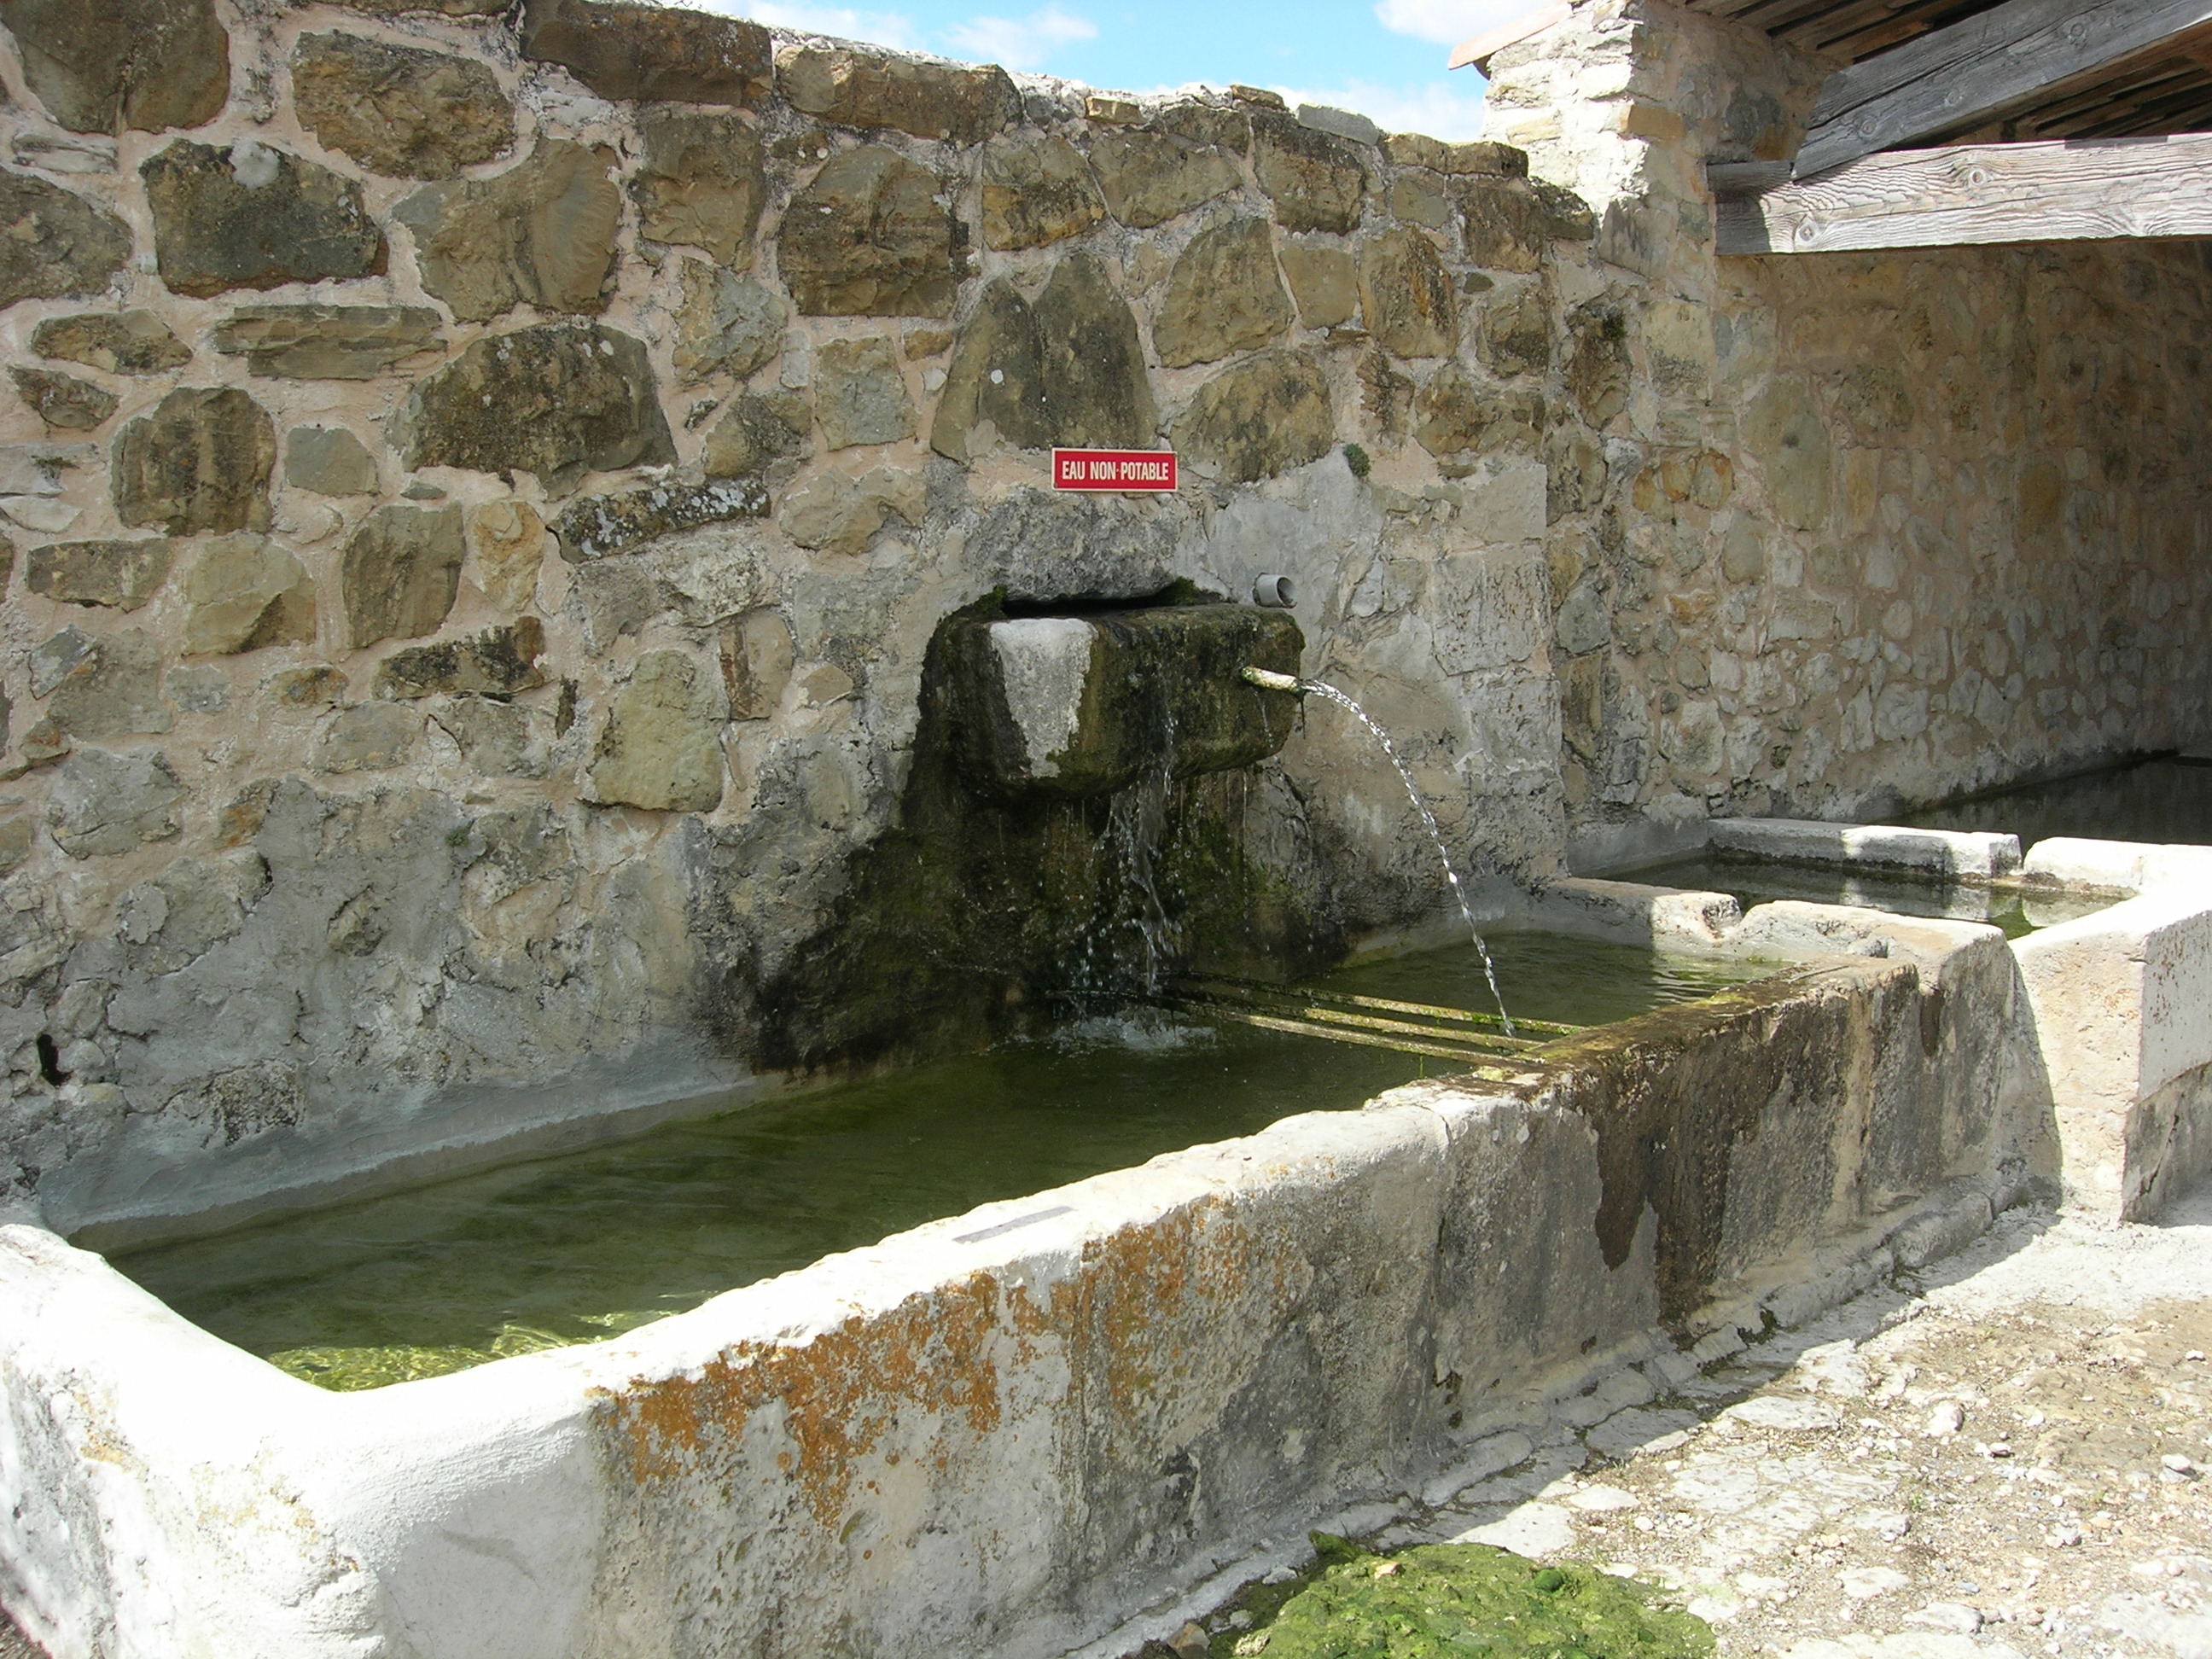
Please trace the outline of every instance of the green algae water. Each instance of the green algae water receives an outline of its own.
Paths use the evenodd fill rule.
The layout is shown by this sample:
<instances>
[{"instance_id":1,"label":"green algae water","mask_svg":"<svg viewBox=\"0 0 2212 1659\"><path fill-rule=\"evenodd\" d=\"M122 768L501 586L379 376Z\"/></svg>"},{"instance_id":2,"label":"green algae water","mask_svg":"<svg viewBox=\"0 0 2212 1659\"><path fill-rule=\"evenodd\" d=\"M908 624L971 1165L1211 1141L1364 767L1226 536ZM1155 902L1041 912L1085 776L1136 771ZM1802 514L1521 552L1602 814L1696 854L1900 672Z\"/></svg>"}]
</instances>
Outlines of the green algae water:
<instances>
[{"instance_id":1,"label":"green algae water","mask_svg":"<svg viewBox=\"0 0 2212 1659\"><path fill-rule=\"evenodd\" d=\"M1248 1634L1225 1632L1211 1645L1217 1659L1705 1659L1716 1647L1711 1628L1691 1613L1665 1606L1659 1591L1580 1565L1547 1566L1482 1544L1422 1546L1376 1557L1341 1540L1316 1534L1322 1559L1316 1570L1276 1605L1270 1597L1245 1605L1261 1621Z\"/></svg>"},{"instance_id":2,"label":"green algae water","mask_svg":"<svg viewBox=\"0 0 2212 1659\"><path fill-rule=\"evenodd\" d=\"M312 1382L346 1390L432 1376L538 1348L596 1340L696 1306L710 1297L983 1203L1040 1191L1192 1145L1250 1133L1297 1111L1352 1109L1425 1071L1419 1057L1143 1011L1073 1024L1043 1039L663 1126L623 1142L510 1165L116 1257L117 1267L204 1328ZM1593 1024L1711 993L1755 971L1529 933L1492 938L1500 975L1516 1017ZM1364 965L1331 976L1332 987L1481 1010L1489 1005L1480 959L1467 947Z\"/></svg>"},{"instance_id":3,"label":"green algae water","mask_svg":"<svg viewBox=\"0 0 2212 1659\"><path fill-rule=\"evenodd\" d=\"M1984 922L2000 927L2011 939L2093 913L2113 902L2108 897L2061 894L2045 895L1901 875L1699 854L1615 875L1611 878L1734 896L1743 908L1777 899L1872 908L1900 915Z\"/></svg>"}]
</instances>

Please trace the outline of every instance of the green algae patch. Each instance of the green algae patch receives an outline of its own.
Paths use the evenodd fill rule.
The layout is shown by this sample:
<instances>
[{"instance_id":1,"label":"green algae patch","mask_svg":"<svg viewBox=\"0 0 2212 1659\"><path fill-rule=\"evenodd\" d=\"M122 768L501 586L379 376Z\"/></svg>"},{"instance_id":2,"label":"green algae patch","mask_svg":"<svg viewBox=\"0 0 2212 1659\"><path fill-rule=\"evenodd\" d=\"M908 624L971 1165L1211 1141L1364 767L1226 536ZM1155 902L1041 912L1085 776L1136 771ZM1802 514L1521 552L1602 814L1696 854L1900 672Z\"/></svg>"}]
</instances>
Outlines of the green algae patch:
<instances>
[{"instance_id":1,"label":"green algae patch","mask_svg":"<svg viewBox=\"0 0 2212 1659\"><path fill-rule=\"evenodd\" d=\"M450 1374L514 1355L572 1345L574 1340L524 1327L507 1325L483 1347L396 1345L369 1346L315 1346L280 1351L268 1356L269 1363L287 1374L334 1392L359 1391Z\"/></svg>"},{"instance_id":2,"label":"green algae patch","mask_svg":"<svg viewBox=\"0 0 2212 1659\"><path fill-rule=\"evenodd\" d=\"M1271 1659L1705 1659L1714 1651L1714 1636L1703 1620L1661 1605L1657 1590L1585 1567L1543 1565L1501 1549L1476 1544L1415 1547L1383 1558L1317 1534L1322 1560L1317 1573L1279 1605L1271 1624L1215 1644L1215 1652Z\"/></svg>"}]
</instances>

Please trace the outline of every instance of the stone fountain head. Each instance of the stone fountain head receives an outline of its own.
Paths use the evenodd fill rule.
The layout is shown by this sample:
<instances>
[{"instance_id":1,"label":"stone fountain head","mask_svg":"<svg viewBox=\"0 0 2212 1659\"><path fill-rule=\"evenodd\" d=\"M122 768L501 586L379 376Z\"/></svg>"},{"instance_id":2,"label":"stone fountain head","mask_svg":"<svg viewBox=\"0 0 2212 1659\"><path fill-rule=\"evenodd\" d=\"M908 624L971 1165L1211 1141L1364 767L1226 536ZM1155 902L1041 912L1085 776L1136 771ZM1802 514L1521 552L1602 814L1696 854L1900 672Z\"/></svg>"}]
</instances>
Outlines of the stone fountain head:
<instances>
[{"instance_id":1,"label":"stone fountain head","mask_svg":"<svg viewBox=\"0 0 2212 1659\"><path fill-rule=\"evenodd\" d=\"M994 799L1109 794L1146 778L1183 779L1251 765L1278 752L1289 735L1296 707L1288 697L1304 641L1297 623L1287 611L1204 602L961 620L945 642L963 771L971 787ZM1273 677L1255 681L1251 665Z\"/></svg>"}]
</instances>

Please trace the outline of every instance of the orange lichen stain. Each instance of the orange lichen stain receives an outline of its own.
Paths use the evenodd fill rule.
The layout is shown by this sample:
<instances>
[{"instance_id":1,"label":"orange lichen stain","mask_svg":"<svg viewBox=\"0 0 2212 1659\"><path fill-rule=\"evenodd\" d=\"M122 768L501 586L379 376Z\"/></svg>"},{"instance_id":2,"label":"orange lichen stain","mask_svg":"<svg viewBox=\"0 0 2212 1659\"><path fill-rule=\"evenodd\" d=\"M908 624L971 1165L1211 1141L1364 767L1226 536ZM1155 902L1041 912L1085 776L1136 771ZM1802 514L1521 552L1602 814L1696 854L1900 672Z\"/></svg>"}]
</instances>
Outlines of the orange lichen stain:
<instances>
[{"instance_id":1,"label":"orange lichen stain","mask_svg":"<svg viewBox=\"0 0 2212 1659\"><path fill-rule=\"evenodd\" d=\"M845 1510L859 1461L872 1452L902 1415L960 1419L978 1437L999 1426L1000 1409L994 1340L1004 1336L1009 1310L993 1276L981 1272L872 1316L859 1316L798 1343L745 1343L725 1351L695 1375L636 1381L602 1407L614 1415L634 1479L641 1482L674 1480L734 1462L745 1425L755 1412L774 1402L784 1407L783 1430L793 1444L776 1459L823 1526L831 1526Z\"/></svg>"}]
</instances>

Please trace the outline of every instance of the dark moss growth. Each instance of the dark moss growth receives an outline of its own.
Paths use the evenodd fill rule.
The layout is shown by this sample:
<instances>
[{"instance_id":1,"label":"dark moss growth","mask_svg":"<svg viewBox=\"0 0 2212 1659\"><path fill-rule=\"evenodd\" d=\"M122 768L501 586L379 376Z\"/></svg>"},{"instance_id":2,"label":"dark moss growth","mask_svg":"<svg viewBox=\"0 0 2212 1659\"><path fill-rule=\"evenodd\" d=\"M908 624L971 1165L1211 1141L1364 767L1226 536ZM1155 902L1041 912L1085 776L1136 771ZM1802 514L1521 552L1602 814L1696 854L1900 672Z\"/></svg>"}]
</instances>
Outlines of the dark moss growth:
<instances>
[{"instance_id":1,"label":"dark moss growth","mask_svg":"<svg viewBox=\"0 0 2212 1659\"><path fill-rule=\"evenodd\" d=\"M1254 1620L1250 1632L1224 1631L1212 1642L1212 1659L1264 1654L1267 1659L1462 1659L1486 1655L1506 1659L1701 1659L1715 1648L1711 1627L1692 1615L1662 1605L1656 1589L1581 1566L1547 1566L1485 1545L1416 1547L1384 1558L1325 1534L1314 1535L1320 1559L1304 1579L1279 1586L1252 1585L1238 1604Z\"/></svg>"},{"instance_id":2,"label":"dark moss growth","mask_svg":"<svg viewBox=\"0 0 2212 1659\"><path fill-rule=\"evenodd\" d=\"M1763 1115L1831 1092L1836 1079L1864 1064L1864 1036L1875 1001L1884 994L1917 987L1917 969L1904 963L1844 969L1818 966L1796 969L1547 1045L1540 1056L1557 1067L1550 1080L1523 1091L1585 1116L1596 1130L1603 1192L1594 1223L1606 1263L1616 1268L1628 1259L1646 1206L1656 1212L1656 1276L1662 1319L1677 1326L1706 1302L1721 1272L1731 1161L1740 1146L1757 1136ZM1823 1152L1808 1152L1801 1175L1805 1202L1820 1205L1832 1176Z\"/></svg>"},{"instance_id":3,"label":"dark moss growth","mask_svg":"<svg viewBox=\"0 0 2212 1659\"><path fill-rule=\"evenodd\" d=\"M1249 769L1195 771L1196 744L1175 763L1109 792L1073 795L977 787L964 731L981 721L1006 720L1003 709L977 711L978 684L964 672L976 631L1006 615L995 595L945 619L927 655L914 759L896 827L854 856L843 895L824 925L757 994L757 1058L772 1069L860 1066L963 1051L1069 1012L1112 1004L1184 969L1275 978L1315 971L1340 959L1344 944L1275 872L1249 855L1246 819L1254 787ZM1264 696L1240 683L1217 640L1181 683L1163 670L1108 687L1121 731L1161 730L1174 699ZM1127 662L1140 666L1173 611L1101 612L1088 618L1109 634L1134 641ZM1212 756L1212 763L1242 767L1279 744L1294 712L1258 703L1254 718L1277 721L1273 744ZM1267 618L1268 662L1286 647L1294 667L1298 641ZM1231 636L1261 613L1220 606Z\"/></svg>"},{"instance_id":4,"label":"dark moss growth","mask_svg":"<svg viewBox=\"0 0 2212 1659\"><path fill-rule=\"evenodd\" d=\"M1347 465L1356 477L1365 479L1370 476L1371 470L1370 458L1362 446L1356 443L1344 445L1343 453Z\"/></svg>"}]
</instances>

